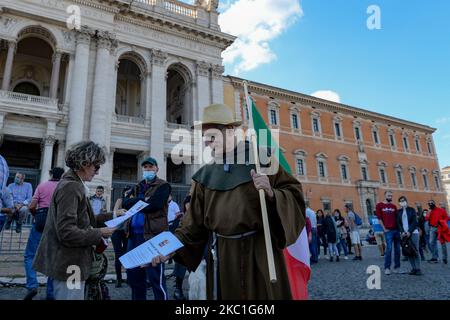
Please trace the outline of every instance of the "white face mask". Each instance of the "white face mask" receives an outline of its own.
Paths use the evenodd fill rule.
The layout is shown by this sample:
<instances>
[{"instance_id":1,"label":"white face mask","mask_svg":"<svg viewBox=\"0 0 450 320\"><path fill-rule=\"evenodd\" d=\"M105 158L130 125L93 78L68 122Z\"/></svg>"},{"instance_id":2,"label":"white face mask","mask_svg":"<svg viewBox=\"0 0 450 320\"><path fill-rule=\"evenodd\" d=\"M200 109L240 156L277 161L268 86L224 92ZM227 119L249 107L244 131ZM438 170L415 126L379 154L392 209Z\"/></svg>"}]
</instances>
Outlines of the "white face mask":
<instances>
[{"instance_id":1,"label":"white face mask","mask_svg":"<svg viewBox=\"0 0 450 320\"><path fill-rule=\"evenodd\" d=\"M400 205L402 208L406 208L407 206L407 202L406 201L402 201L401 203L400 201Z\"/></svg>"}]
</instances>

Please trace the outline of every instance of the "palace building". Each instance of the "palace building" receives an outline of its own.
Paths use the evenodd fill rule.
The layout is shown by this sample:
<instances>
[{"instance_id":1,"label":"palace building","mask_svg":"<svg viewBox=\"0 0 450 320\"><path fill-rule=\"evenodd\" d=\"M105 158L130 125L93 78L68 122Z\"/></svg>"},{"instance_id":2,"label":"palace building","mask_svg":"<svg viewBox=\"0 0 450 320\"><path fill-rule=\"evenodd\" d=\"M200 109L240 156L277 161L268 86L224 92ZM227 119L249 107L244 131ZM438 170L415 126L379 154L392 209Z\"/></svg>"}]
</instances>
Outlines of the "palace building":
<instances>
[{"instance_id":1,"label":"palace building","mask_svg":"<svg viewBox=\"0 0 450 320\"><path fill-rule=\"evenodd\" d=\"M212 103L227 103L246 124L242 79L223 75L222 53L236 38L221 31L218 22L217 1L196 1L193 6L174 0L2 0L0 6L0 152L8 162L12 175L17 171L23 171L34 187L41 181L48 179L48 171L53 166L64 166L64 153L70 145L83 139L90 139L104 146L107 152L107 162L90 186L103 185L107 195L113 202L124 186L136 183L141 174L139 163L150 154L159 162L159 176L168 180L173 186L174 198L179 201L188 191L192 175L198 167L194 165L175 165L169 154L175 144L170 137L176 129L190 130L194 122L200 119L203 108ZM404 193L416 207L424 206L431 197L439 203L446 202L432 136L435 129L426 126L250 81L249 88L263 116L272 128L280 129L280 143L283 151L297 177L303 184L305 195L313 209L342 209L345 203L350 203L367 219L387 188L394 190L396 197ZM81 28L71 29L67 23L78 10Z\"/></svg>"},{"instance_id":2,"label":"palace building","mask_svg":"<svg viewBox=\"0 0 450 320\"><path fill-rule=\"evenodd\" d=\"M333 210L337 208L343 211L345 204L351 204L367 224L369 217L375 209L376 203L383 200L385 190L394 191L394 200L403 195L407 197L410 204L420 210L426 207L428 199L434 199L438 205L446 206L446 198L432 135L436 129L427 126L361 109L258 83L249 82L248 89L260 113L270 128L279 130L279 144L296 177L302 182L305 196L311 208L316 209ZM248 123L248 115L245 111L243 79L229 76L224 78L225 103L233 107L238 117L243 120L244 126Z\"/></svg>"}]
</instances>

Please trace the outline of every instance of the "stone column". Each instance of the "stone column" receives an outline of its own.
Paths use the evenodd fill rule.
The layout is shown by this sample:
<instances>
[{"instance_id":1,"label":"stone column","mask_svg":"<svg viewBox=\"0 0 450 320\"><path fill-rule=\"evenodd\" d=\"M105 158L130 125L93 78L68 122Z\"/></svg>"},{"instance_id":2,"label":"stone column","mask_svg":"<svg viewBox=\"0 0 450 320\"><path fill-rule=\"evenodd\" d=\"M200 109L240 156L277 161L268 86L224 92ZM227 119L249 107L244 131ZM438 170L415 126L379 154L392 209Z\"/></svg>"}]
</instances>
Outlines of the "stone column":
<instances>
[{"instance_id":1,"label":"stone column","mask_svg":"<svg viewBox=\"0 0 450 320\"><path fill-rule=\"evenodd\" d=\"M57 157L56 166L63 168L65 168L65 143L62 141L58 141L58 146Z\"/></svg>"},{"instance_id":2,"label":"stone column","mask_svg":"<svg viewBox=\"0 0 450 320\"><path fill-rule=\"evenodd\" d=\"M41 183L48 180L49 178L49 172L51 168L53 155L53 148L56 141L56 140L55 136L49 135L43 139L41 147L42 151L41 164L41 170L40 183Z\"/></svg>"},{"instance_id":3,"label":"stone column","mask_svg":"<svg viewBox=\"0 0 450 320\"><path fill-rule=\"evenodd\" d=\"M218 103L222 104L224 100L224 96L223 83L222 75L224 71L224 67L220 65L213 65L212 68L211 86L212 90L211 97L212 95L212 103L214 104L218 104Z\"/></svg>"},{"instance_id":4,"label":"stone column","mask_svg":"<svg viewBox=\"0 0 450 320\"><path fill-rule=\"evenodd\" d=\"M210 91L209 75L209 71L210 65L205 62L197 62L196 70L197 82L197 89L198 109L194 114L196 115L193 121L200 121L202 116L203 109L211 104Z\"/></svg>"},{"instance_id":5,"label":"stone column","mask_svg":"<svg viewBox=\"0 0 450 320\"><path fill-rule=\"evenodd\" d=\"M2 90L9 90L12 74L13 66L13 62L17 44L16 41L10 40L12 41L8 41L8 50L6 62L4 72L2 84Z\"/></svg>"},{"instance_id":6,"label":"stone column","mask_svg":"<svg viewBox=\"0 0 450 320\"><path fill-rule=\"evenodd\" d=\"M70 99L73 70L74 63L75 59L75 55L73 54L70 54L66 55L66 60L68 56L68 62L66 71L65 75L64 88L64 102L62 103L66 104L69 103Z\"/></svg>"},{"instance_id":7,"label":"stone column","mask_svg":"<svg viewBox=\"0 0 450 320\"><path fill-rule=\"evenodd\" d=\"M51 77L50 86L50 93L49 97L54 99L57 98L57 94L59 81L60 70L62 53L58 51L57 50L53 56L53 64Z\"/></svg>"},{"instance_id":8,"label":"stone column","mask_svg":"<svg viewBox=\"0 0 450 320\"><path fill-rule=\"evenodd\" d=\"M4 121L6 114L7 113L1 112L0 113L0 147L2 146L4 137Z\"/></svg>"},{"instance_id":9,"label":"stone column","mask_svg":"<svg viewBox=\"0 0 450 320\"><path fill-rule=\"evenodd\" d=\"M66 149L70 148L71 145L82 140L83 136L87 89L88 69L90 45L90 42L93 31L86 27L82 27L82 29L76 33L76 49L71 88L69 114L69 121L67 130L66 145Z\"/></svg>"},{"instance_id":10,"label":"stone column","mask_svg":"<svg viewBox=\"0 0 450 320\"><path fill-rule=\"evenodd\" d=\"M166 121L167 106L166 103L166 96L167 84L165 62L168 54L159 50L154 50L152 54L152 94L151 99L152 103L151 110L151 121L150 144L150 155L157 160L159 169L158 176L164 180L166 177L166 166L164 152Z\"/></svg>"},{"instance_id":11,"label":"stone column","mask_svg":"<svg viewBox=\"0 0 450 320\"><path fill-rule=\"evenodd\" d=\"M144 74L146 79L145 84L145 118L146 124L147 126L150 122L151 115L152 97L151 91L152 89L152 83L151 72L147 69Z\"/></svg>"},{"instance_id":12,"label":"stone column","mask_svg":"<svg viewBox=\"0 0 450 320\"><path fill-rule=\"evenodd\" d=\"M93 141L109 149L109 141L106 140L108 131L110 131L111 123L107 123L108 117L107 112L109 112L109 103L113 100L108 97L113 94L111 91L111 79L114 73L114 64L112 64L110 52L111 48L111 42L110 35L106 32L102 32L97 39L97 52L94 85L89 138Z\"/></svg>"},{"instance_id":13,"label":"stone column","mask_svg":"<svg viewBox=\"0 0 450 320\"><path fill-rule=\"evenodd\" d=\"M141 73L140 76L141 83L140 84L140 99L139 112L138 116L142 116L145 117L146 109L146 84L147 76L145 73Z\"/></svg>"}]
</instances>

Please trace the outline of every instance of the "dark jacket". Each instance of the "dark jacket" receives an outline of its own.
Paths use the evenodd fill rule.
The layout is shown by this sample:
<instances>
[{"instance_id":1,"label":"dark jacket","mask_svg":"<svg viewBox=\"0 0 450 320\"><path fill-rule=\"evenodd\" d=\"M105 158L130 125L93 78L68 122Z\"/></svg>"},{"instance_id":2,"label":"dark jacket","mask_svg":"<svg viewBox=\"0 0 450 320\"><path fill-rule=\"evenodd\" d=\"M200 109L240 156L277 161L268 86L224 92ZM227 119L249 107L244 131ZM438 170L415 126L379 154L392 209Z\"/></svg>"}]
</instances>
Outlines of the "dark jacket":
<instances>
[{"instance_id":1,"label":"dark jacket","mask_svg":"<svg viewBox=\"0 0 450 320\"><path fill-rule=\"evenodd\" d=\"M101 239L101 233L99 229L94 229L96 225L96 220L88 199L82 182L78 176L70 169L62 178L58 184L53 195L49 209L46 224L42 236L33 264L33 269L59 281L66 281L68 277L74 274L74 270L68 267L73 266L79 266L81 273L81 281L85 281L89 276L92 264L93 252L95 245L99 244Z\"/></svg>"},{"instance_id":2,"label":"dark jacket","mask_svg":"<svg viewBox=\"0 0 450 320\"><path fill-rule=\"evenodd\" d=\"M407 232L411 233L410 234L418 228L418 225L417 214L414 208L410 207L407 207L406 210L408 218L408 225L409 229L408 230L404 230L402 221L403 209L403 208L398 210L397 213L397 223L400 233Z\"/></svg>"},{"instance_id":3,"label":"dark jacket","mask_svg":"<svg viewBox=\"0 0 450 320\"><path fill-rule=\"evenodd\" d=\"M144 238L147 240L155 236L164 231L169 231L168 220L168 199L171 192L171 187L169 183L162 179L156 178L149 186L144 180L137 184L133 191L130 195L133 195L133 198L125 198L124 197L122 207L128 210L140 200L147 202L149 205L141 211L144 215ZM126 231L128 237L130 234L131 223L132 219L130 219L124 224L124 228Z\"/></svg>"},{"instance_id":4,"label":"dark jacket","mask_svg":"<svg viewBox=\"0 0 450 320\"><path fill-rule=\"evenodd\" d=\"M325 228L324 232L325 232L327 238L327 242L330 243L336 243L337 241L337 232L336 225L334 221L334 218L330 216L326 216L324 220L324 224Z\"/></svg>"}]
</instances>

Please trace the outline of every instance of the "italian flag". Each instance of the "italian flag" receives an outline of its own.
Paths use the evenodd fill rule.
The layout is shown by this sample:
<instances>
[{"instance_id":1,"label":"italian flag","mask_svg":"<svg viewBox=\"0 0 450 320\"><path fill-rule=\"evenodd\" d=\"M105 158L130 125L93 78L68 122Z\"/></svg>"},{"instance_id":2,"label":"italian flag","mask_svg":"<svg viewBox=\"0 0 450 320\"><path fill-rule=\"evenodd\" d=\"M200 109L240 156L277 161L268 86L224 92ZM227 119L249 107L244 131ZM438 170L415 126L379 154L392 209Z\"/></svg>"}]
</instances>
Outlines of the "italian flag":
<instances>
[{"instance_id":1,"label":"italian flag","mask_svg":"<svg viewBox=\"0 0 450 320\"><path fill-rule=\"evenodd\" d=\"M291 291L292 296L294 300L308 300L308 282L311 274L309 245L306 228L304 227L295 243L285 249L284 248L284 253ZM246 84L244 84L247 110L249 114L250 122L250 128L252 128L256 131L257 139L257 144L260 145L266 140L272 151L275 147L276 152L279 156L279 163L287 173L292 174L292 171L286 159L279 148L271 137L270 130L259 113L254 102L250 96L249 96ZM261 128L267 130L267 137L263 138L259 136Z\"/></svg>"}]
</instances>

